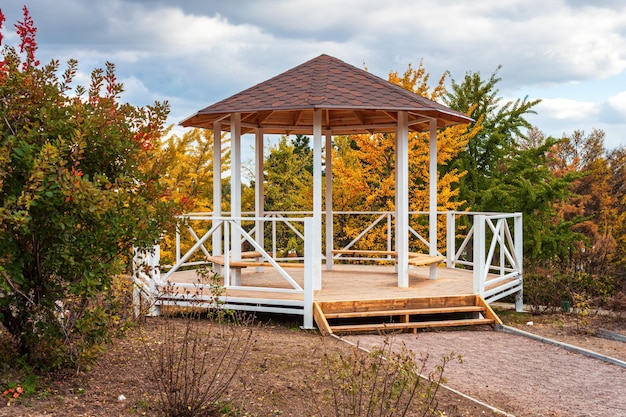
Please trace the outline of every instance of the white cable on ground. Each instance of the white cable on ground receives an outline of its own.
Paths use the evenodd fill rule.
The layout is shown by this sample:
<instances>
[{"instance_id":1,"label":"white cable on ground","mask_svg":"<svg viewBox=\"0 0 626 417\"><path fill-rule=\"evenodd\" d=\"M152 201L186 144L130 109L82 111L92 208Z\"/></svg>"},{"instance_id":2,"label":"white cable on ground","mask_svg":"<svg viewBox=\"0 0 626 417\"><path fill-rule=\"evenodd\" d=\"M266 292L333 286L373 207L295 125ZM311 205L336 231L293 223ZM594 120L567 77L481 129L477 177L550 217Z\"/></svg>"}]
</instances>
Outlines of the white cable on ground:
<instances>
[{"instance_id":1,"label":"white cable on ground","mask_svg":"<svg viewBox=\"0 0 626 417\"><path fill-rule=\"evenodd\" d=\"M514 415L485 403L475 398L463 393L448 386L444 384L440 383L439 385L445 389L453 393L473 402L490 410L494 412L502 415L508 417L515 417ZM342 338L336 335L331 333L331 336L342 342L346 343L359 349L365 351L363 352L371 353L371 351L348 340ZM428 380L428 377L420 374L419 376L424 379Z\"/></svg>"}]
</instances>

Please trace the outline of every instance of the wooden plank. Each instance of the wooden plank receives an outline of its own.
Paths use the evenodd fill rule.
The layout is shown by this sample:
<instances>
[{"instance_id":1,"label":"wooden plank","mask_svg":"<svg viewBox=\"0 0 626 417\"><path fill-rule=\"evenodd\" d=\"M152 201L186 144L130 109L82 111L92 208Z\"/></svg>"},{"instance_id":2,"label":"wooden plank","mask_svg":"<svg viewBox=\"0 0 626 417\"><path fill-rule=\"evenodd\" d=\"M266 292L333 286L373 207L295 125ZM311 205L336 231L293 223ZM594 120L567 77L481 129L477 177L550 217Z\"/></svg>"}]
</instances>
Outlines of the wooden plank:
<instances>
[{"instance_id":1,"label":"wooden plank","mask_svg":"<svg viewBox=\"0 0 626 417\"><path fill-rule=\"evenodd\" d=\"M414 256L410 255L408 261L409 265L418 266L428 265L442 262L446 260L446 258L442 256L433 256L422 254L418 254Z\"/></svg>"},{"instance_id":2,"label":"wooden plank","mask_svg":"<svg viewBox=\"0 0 626 417\"><path fill-rule=\"evenodd\" d=\"M261 267L267 267L271 268L274 266L268 262L241 261L242 262L230 262L231 266L235 265L237 267L246 267L250 266ZM280 267L285 268L304 268L304 264L302 263L276 262Z\"/></svg>"},{"instance_id":3,"label":"wooden plank","mask_svg":"<svg viewBox=\"0 0 626 417\"><path fill-rule=\"evenodd\" d=\"M315 321L322 335L327 336L333 333L327 320L318 303L314 301L313 306L313 313Z\"/></svg>"},{"instance_id":4,"label":"wooden plank","mask_svg":"<svg viewBox=\"0 0 626 417\"><path fill-rule=\"evenodd\" d=\"M400 322L403 323L409 323L410 321L410 317L407 313L406 315L401 315L400 318ZM404 329L404 332L411 333L416 333L417 331L417 329L413 328L407 328L409 329Z\"/></svg>"},{"instance_id":5,"label":"wooden plank","mask_svg":"<svg viewBox=\"0 0 626 417\"><path fill-rule=\"evenodd\" d=\"M359 325L345 325L331 326L331 330L335 333L342 332L366 332L378 330L401 330L411 328L426 328L451 327L477 325L494 325L494 320L483 318L485 319L446 320L418 322L400 323L361 324Z\"/></svg>"},{"instance_id":6,"label":"wooden plank","mask_svg":"<svg viewBox=\"0 0 626 417\"><path fill-rule=\"evenodd\" d=\"M479 306L481 306L485 308L485 312L483 314L486 318L494 320L494 323L499 324L503 324L501 320L485 300L480 295L476 295L475 297L476 299L475 304Z\"/></svg>"},{"instance_id":7,"label":"wooden plank","mask_svg":"<svg viewBox=\"0 0 626 417\"><path fill-rule=\"evenodd\" d=\"M342 250L332 250L333 255L354 255L375 256L388 256L397 257L397 252L393 251L379 250L359 250L346 249Z\"/></svg>"},{"instance_id":8,"label":"wooden plank","mask_svg":"<svg viewBox=\"0 0 626 417\"><path fill-rule=\"evenodd\" d=\"M248 259L261 258L262 256L262 254L260 252L252 251L241 252L241 257L244 259Z\"/></svg>"},{"instance_id":9,"label":"wooden plank","mask_svg":"<svg viewBox=\"0 0 626 417\"><path fill-rule=\"evenodd\" d=\"M421 315L434 314L461 313L480 312L484 312L485 308L481 306L460 306L456 307L429 308L413 309L389 310L377 310L348 312L341 312L325 313L325 317L328 319L337 318L350 318L386 316Z\"/></svg>"},{"instance_id":10,"label":"wooden plank","mask_svg":"<svg viewBox=\"0 0 626 417\"><path fill-rule=\"evenodd\" d=\"M364 300L334 301L330 302L320 302L320 305L325 314L340 312L352 312L365 311L388 310L414 309L429 308L441 308L451 306L472 306L476 305L475 295L467 294L469 295L426 297L403 298Z\"/></svg>"},{"instance_id":11,"label":"wooden plank","mask_svg":"<svg viewBox=\"0 0 626 417\"><path fill-rule=\"evenodd\" d=\"M222 256L208 256L207 255L206 260L214 264L224 266L224 257Z\"/></svg>"},{"instance_id":12,"label":"wooden plank","mask_svg":"<svg viewBox=\"0 0 626 417\"><path fill-rule=\"evenodd\" d=\"M397 251L377 250L363 250L344 249L340 250L332 250L333 255L344 255L367 256L388 256L397 258ZM423 253L409 252L409 264L416 265L427 265L431 263L438 263L446 260L446 258L442 256L432 256Z\"/></svg>"},{"instance_id":13,"label":"wooden plank","mask_svg":"<svg viewBox=\"0 0 626 417\"><path fill-rule=\"evenodd\" d=\"M264 267L273 267L269 262L242 261L230 261L228 265L232 268L244 268L253 266ZM223 266L225 266L224 256L206 256L207 261ZM304 263L277 262L278 265L284 268L304 268Z\"/></svg>"}]
</instances>

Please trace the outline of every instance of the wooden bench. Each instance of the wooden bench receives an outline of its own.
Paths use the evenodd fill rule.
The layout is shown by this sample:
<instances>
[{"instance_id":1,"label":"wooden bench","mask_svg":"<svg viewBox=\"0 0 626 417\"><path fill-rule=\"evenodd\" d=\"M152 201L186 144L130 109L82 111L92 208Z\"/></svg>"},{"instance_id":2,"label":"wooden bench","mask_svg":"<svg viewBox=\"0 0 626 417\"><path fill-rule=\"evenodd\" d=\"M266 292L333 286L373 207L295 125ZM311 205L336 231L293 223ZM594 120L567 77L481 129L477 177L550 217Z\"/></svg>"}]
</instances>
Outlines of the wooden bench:
<instances>
[{"instance_id":1,"label":"wooden bench","mask_svg":"<svg viewBox=\"0 0 626 417\"><path fill-rule=\"evenodd\" d=\"M424 254L416 253L409 253L409 259L408 261L409 265L418 266L437 264L442 262L447 259L443 256L432 256Z\"/></svg>"},{"instance_id":2,"label":"wooden bench","mask_svg":"<svg viewBox=\"0 0 626 417\"><path fill-rule=\"evenodd\" d=\"M260 252L252 251L241 252L241 258L244 259L248 259L261 258L262 256L262 254Z\"/></svg>"},{"instance_id":3,"label":"wooden bench","mask_svg":"<svg viewBox=\"0 0 626 417\"><path fill-rule=\"evenodd\" d=\"M229 268L236 268L259 267L274 267L271 263L267 262L251 261L235 261L229 260ZM225 266L225 261L224 256L209 256L205 258L210 262L221 266ZM301 263L295 263L277 262L278 265L283 268L303 268L305 264ZM260 253L259 256L250 256L250 258L255 258L260 257ZM244 255L241 257L245 259Z\"/></svg>"},{"instance_id":4,"label":"wooden bench","mask_svg":"<svg viewBox=\"0 0 626 417\"><path fill-rule=\"evenodd\" d=\"M362 250L345 249L341 250L332 250L333 255L350 255L371 256L384 256L397 257L397 251L375 250Z\"/></svg>"},{"instance_id":5,"label":"wooden bench","mask_svg":"<svg viewBox=\"0 0 626 417\"><path fill-rule=\"evenodd\" d=\"M344 249L342 250L332 250L333 255L351 255L364 257L373 256L385 256L397 259L397 251L375 250L360 250ZM442 256L431 256L426 254L411 252L409 252L409 265L418 266L437 264L446 260L446 258ZM380 260L385 260L385 258L380 258Z\"/></svg>"}]
</instances>

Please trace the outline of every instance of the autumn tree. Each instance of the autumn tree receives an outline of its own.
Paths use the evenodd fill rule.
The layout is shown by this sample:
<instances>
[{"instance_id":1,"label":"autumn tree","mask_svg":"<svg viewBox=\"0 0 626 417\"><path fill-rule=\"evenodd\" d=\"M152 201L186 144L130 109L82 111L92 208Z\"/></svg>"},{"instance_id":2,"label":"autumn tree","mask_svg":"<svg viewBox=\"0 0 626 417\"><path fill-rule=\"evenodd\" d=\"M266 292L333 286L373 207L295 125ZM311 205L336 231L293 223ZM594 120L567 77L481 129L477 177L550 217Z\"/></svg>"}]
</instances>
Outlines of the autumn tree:
<instances>
[{"instance_id":1,"label":"autumn tree","mask_svg":"<svg viewBox=\"0 0 626 417\"><path fill-rule=\"evenodd\" d=\"M619 202L616 188L610 163L606 156L603 131L594 129L588 135L581 131L576 131L572 134L564 137L556 152L559 172L575 172L579 174L577 179L571 184L571 190L575 197L561 208L563 219L567 220L575 216L581 220L571 227L582 236L567 260L568 267L594 274L608 274L611 263L617 249L617 244L614 234L619 211Z\"/></svg>"},{"instance_id":2,"label":"autumn tree","mask_svg":"<svg viewBox=\"0 0 626 417\"><path fill-rule=\"evenodd\" d=\"M369 135L354 135L344 138L335 139L335 151L333 157L333 195L340 205L339 209L375 211L395 211L395 133ZM409 176L410 210L415 211L428 211L429 179L429 134L411 132L409 136ZM396 72L389 73L389 81L410 91L436 101L441 99L445 93L445 73L433 88L429 84L430 77L421 62L417 70L410 65L402 75ZM480 121L468 129L466 125L449 127L438 132L437 141L437 163L439 167L445 166L463 150L470 139L480 131ZM438 211L457 210L462 203L458 197L458 183L465 173L455 168L438 171ZM371 248L385 239L386 230L382 227L378 232L363 239L363 244ZM342 224L340 234L350 238L362 231L361 224ZM423 235L427 235L427 223L421 222L419 218L412 218L412 225Z\"/></svg>"},{"instance_id":3,"label":"autumn tree","mask_svg":"<svg viewBox=\"0 0 626 417\"><path fill-rule=\"evenodd\" d=\"M36 57L36 29L28 10L24 8L24 20L15 24L20 41L19 47L4 46L0 65L0 244L0 322L16 342L17 349L31 365L47 368L73 364L78 366L93 353L92 348L107 340L111 329L119 318L111 289L113 277L124 271L133 247L151 247L168 226L173 208L164 192L158 171L147 170L159 139L168 110L167 104L158 103L145 107L135 107L118 101L123 88L116 78L113 63L92 72L88 89L78 86L70 92L78 62L71 60L59 78L59 62L54 60L42 67ZM0 24L5 19L0 12Z\"/></svg>"},{"instance_id":4,"label":"autumn tree","mask_svg":"<svg viewBox=\"0 0 626 417\"><path fill-rule=\"evenodd\" d=\"M213 186L214 172L213 160L215 147L212 130L202 129L189 129L181 136L174 134L169 135L160 145L151 162L150 170L163 173L161 180L162 185L166 188L168 197L173 201L182 213L208 213L214 210ZM176 235L164 235L160 243L161 264L175 264ZM230 168L230 142L226 132L223 132L221 138L221 171L218 175L222 176ZM186 232L184 221L180 221L179 228L181 238L180 243L183 253L196 242L192 235ZM211 226L211 222L204 222L196 221L192 226L197 233L201 233ZM221 191L228 197L228 189L225 182ZM227 197L222 205L222 209L228 210Z\"/></svg>"},{"instance_id":5,"label":"autumn tree","mask_svg":"<svg viewBox=\"0 0 626 417\"><path fill-rule=\"evenodd\" d=\"M616 243L615 252L611 260L614 267L614 273L622 282L626 291L626 260L626 150L623 146L609 152L607 158L611 173L609 182L610 188L609 193L614 197L614 213L615 217L612 232Z\"/></svg>"},{"instance_id":6,"label":"autumn tree","mask_svg":"<svg viewBox=\"0 0 626 417\"><path fill-rule=\"evenodd\" d=\"M580 235L572 228L581 220L575 216L564 220L559 215L560 207L569 202L572 197L571 183L580 176L574 172L568 172L557 175L551 170L552 152L560 142L552 138L547 138L531 146L512 147L507 155L501 159L498 171L494 174L490 184L483 191L481 198L485 211L502 212L523 212L524 252L526 257L534 265L557 259L566 259L572 249L580 239Z\"/></svg>"},{"instance_id":7,"label":"autumn tree","mask_svg":"<svg viewBox=\"0 0 626 417\"><path fill-rule=\"evenodd\" d=\"M213 131L205 129L192 129L187 131L180 137L174 134L169 136L165 139L153 160L153 169L166 173L162 179L162 183L167 186L172 200L185 212L209 212L213 210L213 183L214 173L213 168L214 148ZM230 151L225 133L222 138L221 174L229 169L230 157Z\"/></svg>"}]
</instances>

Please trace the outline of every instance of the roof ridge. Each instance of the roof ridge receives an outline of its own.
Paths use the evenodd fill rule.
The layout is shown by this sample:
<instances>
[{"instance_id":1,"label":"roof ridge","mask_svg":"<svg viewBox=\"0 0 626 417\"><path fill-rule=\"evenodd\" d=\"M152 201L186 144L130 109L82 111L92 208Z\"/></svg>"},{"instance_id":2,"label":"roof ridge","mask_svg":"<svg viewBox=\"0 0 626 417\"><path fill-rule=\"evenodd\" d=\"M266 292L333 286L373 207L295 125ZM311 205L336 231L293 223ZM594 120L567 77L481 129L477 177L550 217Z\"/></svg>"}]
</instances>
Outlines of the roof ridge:
<instances>
[{"instance_id":1,"label":"roof ridge","mask_svg":"<svg viewBox=\"0 0 626 417\"><path fill-rule=\"evenodd\" d=\"M381 116L381 112L409 111L429 118L434 117L440 119L440 127L447 125L471 121L467 116L444 105L405 89L369 72L326 54L322 54L316 57L214 104L204 108L181 122L182 126L208 126L215 120L221 120L230 113L264 113L256 123L264 127L274 126L278 130L285 125L285 131L289 131L288 126L302 126L311 122L301 112L314 109L356 110L373 112L367 120L362 113L342 113L334 122L343 125L347 123L360 123L377 126L384 130L389 116ZM284 112L296 112L290 116L285 116ZM276 112L283 112L281 116Z\"/></svg>"},{"instance_id":2,"label":"roof ridge","mask_svg":"<svg viewBox=\"0 0 626 417\"><path fill-rule=\"evenodd\" d=\"M328 55L323 54L308 62L315 61L311 69L313 73L311 75L311 81L309 84L307 102L315 107L323 104L327 98L326 93L328 85L329 71L329 66L332 61L332 57Z\"/></svg>"}]
</instances>

